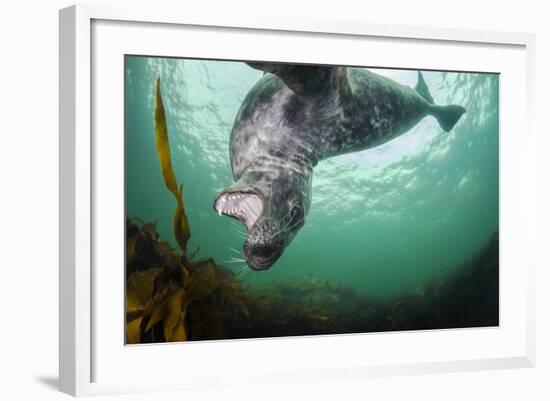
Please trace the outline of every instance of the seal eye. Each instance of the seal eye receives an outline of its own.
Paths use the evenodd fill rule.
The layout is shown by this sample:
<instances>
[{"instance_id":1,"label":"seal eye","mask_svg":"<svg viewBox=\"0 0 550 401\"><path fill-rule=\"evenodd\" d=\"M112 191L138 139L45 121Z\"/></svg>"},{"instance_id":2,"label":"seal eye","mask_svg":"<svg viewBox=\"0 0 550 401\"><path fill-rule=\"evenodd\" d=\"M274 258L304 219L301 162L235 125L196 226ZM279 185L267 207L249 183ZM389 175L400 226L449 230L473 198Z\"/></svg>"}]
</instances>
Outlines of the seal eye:
<instances>
[{"instance_id":1,"label":"seal eye","mask_svg":"<svg viewBox=\"0 0 550 401\"><path fill-rule=\"evenodd\" d=\"M301 222L303 216L303 212L301 208L298 206L294 206L292 210L291 211L291 216L292 222L291 224L293 227Z\"/></svg>"}]
</instances>

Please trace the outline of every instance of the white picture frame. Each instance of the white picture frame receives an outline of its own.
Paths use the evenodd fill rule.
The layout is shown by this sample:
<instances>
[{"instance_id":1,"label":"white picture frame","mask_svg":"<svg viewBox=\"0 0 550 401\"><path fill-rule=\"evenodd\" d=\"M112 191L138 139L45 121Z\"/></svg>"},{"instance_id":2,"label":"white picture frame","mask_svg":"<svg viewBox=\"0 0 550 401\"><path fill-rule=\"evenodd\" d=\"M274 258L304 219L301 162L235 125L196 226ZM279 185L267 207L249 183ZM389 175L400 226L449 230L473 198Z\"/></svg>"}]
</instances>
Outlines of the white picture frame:
<instances>
[{"instance_id":1,"label":"white picture frame","mask_svg":"<svg viewBox=\"0 0 550 401\"><path fill-rule=\"evenodd\" d=\"M245 384L237 375L247 372L258 382L313 380L424 373L535 366L534 273L536 261L530 249L535 233L535 138L532 126L534 107L534 35L519 33L493 32L347 22L262 18L247 15L238 20L204 15L186 15L184 11L137 7L117 8L101 5L79 5L60 10L60 364L60 390L74 396L174 389L192 389ZM206 48L211 43L206 36L213 31L223 35L235 34L245 40L256 34L319 39L337 37L345 40L382 39L388 42L411 41L439 46L444 51L445 46L453 46L455 52L477 49L482 52L494 50L496 60L501 50L509 64L503 65L517 88L518 99L509 99L510 90L501 91L503 109L522 108L514 120L500 120L505 133L508 122L526 133L520 142L501 133L501 183L507 183L501 190L501 200L507 200L501 211L501 218L508 222L503 227L504 237L501 248L516 242L515 250L506 253L511 268L503 269L504 308L514 302L519 322L501 325L498 329L470 331L451 330L438 333L414 332L398 337L391 332L377 335L329 336L324 338L255 340L194 344L185 350L191 358L200 354L215 355L225 351L231 357L241 356L243 366L235 367L237 379L229 374L231 367L221 365L218 370L197 369L181 379L161 375L150 380L133 380L116 373L125 364L130 367L142 358L170 358L169 354L179 353L178 344L138 347L129 353L117 333L122 327L112 327L93 298L100 285L106 296L119 297L123 309L120 286L106 287L102 277L94 273L94 263L104 257L94 254L94 243L99 225L95 193L101 169L116 167L120 153L104 154L105 145L96 143L93 136L94 128L101 124L102 113L95 110L93 77L102 67L98 51L130 52L124 48L141 51L133 45L143 28L157 38L164 37L187 27L193 28L199 36L204 31ZM336 358L338 348L365 346L374 341L382 348L385 341L422 344L424 336L435 344L439 341L454 341L458 344L475 344L477 340L498 343L490 352L473 351L460 358L460 345L455 350L459 356L421 359L413 354L402 358L389 358L386 351L368 361L361 353ZM97 325L112 331L123 353L108 355L104 331L98 334ZM287 368L275 358L282 352L311 358L310 363L293 362ZM247 360L259 352L271 356L272 366L268 367L259 362L254 371L245 366ZM242 53L235 57L227 49L226 58L245 58L252 53L240 46ZM511 167L508 153L515 148L517 165ZM469 61L474 69L487 63L483 58ZM398 55L387 59L381 67L399 62ZM172 55L169 44L157 51L165 55ZM520 227L521 237L505 227ZM101 365L106 372L106 365L113 365L112 372L103 375ZM322 346L324 358L314 358ZM423 66L444 69L444 64ZM125 41L120 40L126 31Z\"/></svg>"}]
</instances>

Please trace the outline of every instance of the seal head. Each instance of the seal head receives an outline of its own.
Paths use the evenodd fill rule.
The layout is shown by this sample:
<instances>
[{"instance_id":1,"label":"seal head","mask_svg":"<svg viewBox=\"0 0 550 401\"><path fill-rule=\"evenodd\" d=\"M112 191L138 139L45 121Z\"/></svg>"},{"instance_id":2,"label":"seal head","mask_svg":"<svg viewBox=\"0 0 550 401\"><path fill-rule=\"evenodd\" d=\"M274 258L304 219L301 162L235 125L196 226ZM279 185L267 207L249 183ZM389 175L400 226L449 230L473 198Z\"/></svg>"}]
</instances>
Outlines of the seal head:
<instances>
[{"instance_id":1,"label":"seal head","mask_svg":"<svg viewBox=\"0 0 550 401\"><path fill-rule=\"evenodd\" d=\"M245 225L248 231L248 236L242 248L249 267L255 270L266 270L275 263L303 225L310 204L311 180L298 174L293 174L283 170L273 170L265 173L249 173L245 175L232 187L221 192L217 197L214 203L214 208L218 214L228 216L236 219Z\"/></svg>"}]
</instances>

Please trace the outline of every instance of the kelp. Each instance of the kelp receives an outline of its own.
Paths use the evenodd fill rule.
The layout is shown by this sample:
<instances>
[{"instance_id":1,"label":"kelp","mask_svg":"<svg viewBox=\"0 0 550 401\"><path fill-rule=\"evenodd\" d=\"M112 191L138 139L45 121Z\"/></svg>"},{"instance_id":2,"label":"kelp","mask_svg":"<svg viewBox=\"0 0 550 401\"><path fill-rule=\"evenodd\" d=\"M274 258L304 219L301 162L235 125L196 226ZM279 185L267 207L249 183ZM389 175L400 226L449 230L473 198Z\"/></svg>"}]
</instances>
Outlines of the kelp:
<instances>
[{"instance_id":1,"label":"kelp","mask_svg":"<svg viewBox=\"0 0 550 401\"><path fill-rule=\"evenodd\" d=\"M183 252L186 252L187 242L191 236L189 223L185 212L182 191L183 193L183 185L178 187L177 181L172 167L167 125L165 111L161 95L160 80L160 76L157 79L155 110L156 148L160 163L162 172L166 186L176 199L177 205L173 218L173 229L176 241Z\"/></svg>"},{"instance_id":2,"label":"kelp","mask_svg":"<svg viewBox=\"0 0 550 401\"><path fill-rule=\"evenodd\" d=\"M409 294L383 301L370 298L336 281L324 280L313 276L288 278L252 292L241 283L232 271L219 265L211 258L195 259L196 254L186 252L191 233L183 202L183 186L178 185L172 166L165 112L160 89L160 79L156 79L155 126L156 147L166 188L175 196L177 204L172 223L177 249L159 236L155 223L132 219L126 220L126 289L125 300L127 344L183 341L370 332L498 325L498 234L494 234L487 245L470 259L443 276L433 280Z\"/></svg>"},{"instance_id":3,"label":"kelp","mask_svg":"<svg viewBox=\"0 0 550 401\"><path fill-rule=\"evenodd\" d=\"M193 255L187 255L187 243L191 235L189 223L185 211L183 199L183 185L178 186L172 165L166 118L160 87L160 77L157 81L155 104L155 128L156 148L166 188L176 197L177 204L173 219L173 232L180 251L172 248L169 242L160 240L155 223L145 223L138 219L126 219L126 248L126 340L128 344L149 342L186 341L192 339L207 339L224 338L225 332L219 304L234 305L233 316L240 314L250 316L238 283L231 272L218 266L212 258L194 261Z\"/></svg>"},{"instance_id":4,"label":"kelp","mask_svg":"<svg viewBox=\"0 0 550 401\"><path fill-rule=\"evenodd\" d=\"M221 339L227 336L224 319L236 320L245 319L250 316L249 303L254 298L246 296L241 284L231 271L220 266L211 258L194 261L170 246L167 242L160 240L154 226L134 220L127 220L127 243L133 243L133 247L128 247L127 256L126 309L126 340L128 344L213 339Z\"/></svg>"}]
</instances>

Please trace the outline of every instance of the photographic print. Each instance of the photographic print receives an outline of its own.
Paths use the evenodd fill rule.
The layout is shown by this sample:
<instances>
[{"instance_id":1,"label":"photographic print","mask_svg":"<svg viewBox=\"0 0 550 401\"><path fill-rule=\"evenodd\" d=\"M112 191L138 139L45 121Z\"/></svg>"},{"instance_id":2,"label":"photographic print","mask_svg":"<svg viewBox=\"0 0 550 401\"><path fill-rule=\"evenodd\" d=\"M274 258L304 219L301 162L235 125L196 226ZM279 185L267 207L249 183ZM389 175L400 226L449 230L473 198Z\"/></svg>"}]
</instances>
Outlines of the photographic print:
<instances>
[{"instance_id":1,"label":"photographic print","mask_svg":"<svg viewBox=\"0 0 550 401\"><path fill-rule=\"evenodd\" d=\"M499 74L490 73L244 61L230 61L125 55L125 220L126 243L125 290L126 344L463 328L499 326Z\"/></svg>"}]
</instances>

